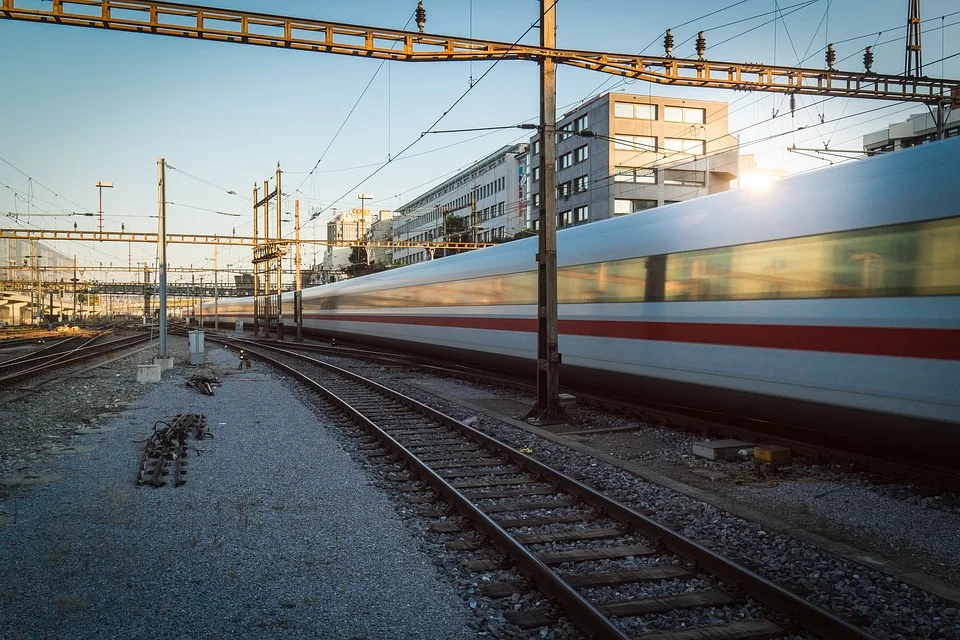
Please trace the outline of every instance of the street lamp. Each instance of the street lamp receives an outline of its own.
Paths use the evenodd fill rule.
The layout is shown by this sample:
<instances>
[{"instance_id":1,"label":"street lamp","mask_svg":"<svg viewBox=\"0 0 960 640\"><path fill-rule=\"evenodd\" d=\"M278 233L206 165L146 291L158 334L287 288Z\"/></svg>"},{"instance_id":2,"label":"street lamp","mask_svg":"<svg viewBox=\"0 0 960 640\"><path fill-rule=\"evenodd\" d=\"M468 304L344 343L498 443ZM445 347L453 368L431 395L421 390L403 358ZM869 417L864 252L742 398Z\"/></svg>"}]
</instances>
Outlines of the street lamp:
<instances>
[{"instance_id":1,"label":"street lamp","mask_svg":"<svg viewBox=\"0 0 960 640\"><path fill-rule=\"evenodd\" d=\"M99 191L99 228L100 240L102 243L103 225L103 215L102 192L103 188L114 188L114 183L110 182L98 181L95 185Z\"/></svg>"}]
</instances>

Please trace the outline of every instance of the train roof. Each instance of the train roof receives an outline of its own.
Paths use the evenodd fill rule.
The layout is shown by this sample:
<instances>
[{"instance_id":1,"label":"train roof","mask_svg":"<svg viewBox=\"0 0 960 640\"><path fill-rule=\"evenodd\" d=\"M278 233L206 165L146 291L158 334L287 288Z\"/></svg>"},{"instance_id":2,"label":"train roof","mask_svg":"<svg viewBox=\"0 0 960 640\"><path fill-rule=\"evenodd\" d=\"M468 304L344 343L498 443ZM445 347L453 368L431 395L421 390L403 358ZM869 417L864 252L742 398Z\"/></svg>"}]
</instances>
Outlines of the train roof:
<instances>
[{"instance_id":1,"label":"train roof","mask_svg":"<svg viewBox=\"0 0 960 640\"><path fill-rule=\"evenodd\" d=\"M558 231L558 262L560 266L725 246L954 216L960 212L960 137L786 177L763 190L738 189ZM346 289L357 292L532 270L536 268L537 237L530 238L323 286L323 294L335 295Z\"/></svg>"}]
</instances>

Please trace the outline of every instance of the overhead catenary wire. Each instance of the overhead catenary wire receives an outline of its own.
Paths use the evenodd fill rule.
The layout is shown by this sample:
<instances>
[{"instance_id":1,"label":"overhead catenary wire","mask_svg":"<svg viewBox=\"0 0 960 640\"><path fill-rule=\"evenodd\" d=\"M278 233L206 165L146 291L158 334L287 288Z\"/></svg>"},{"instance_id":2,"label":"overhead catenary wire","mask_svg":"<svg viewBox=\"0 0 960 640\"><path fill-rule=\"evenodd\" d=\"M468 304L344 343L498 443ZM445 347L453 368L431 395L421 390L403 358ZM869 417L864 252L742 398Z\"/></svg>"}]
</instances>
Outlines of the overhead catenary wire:
<instances>
[{"instance_id":1,"label":"overhead catenary wire","mask_svg":"<svg viewBox=\"0 0 960 640\"><path fill-rule=\"evenodd\" d=\"M294 191L294 193L300 193L303 186L315 172L328 152L335 142L364 97L372 84L388 60L382 60L361 92L316 162L311 170L300 184ZM416 14L411 13L402 29L405 31ZM388 162L390 157L389 148L389 112L388 115ZM397 43L393 42L390 48L393 49Z\"/></svg>"},{"instance_id":2,"label":"overhead catenary wire","mask_svg":"<svg viewBox=\"0 0 960 640\"><path fill-rule=\"evenodd\" d=\"M428 128L427 132L432 130L488 75L492 72L508 53L532 30L540 23L539 19L533 23L504 51L502 55L495 60L492 65L485 70L483 74L460 95ZM366 177L334 201L338 202L354 191L398 158L424 138L422 133L418 138L414 139L395 156L379 166ZM313 214L308 218L307 222L313 220L329 208L329 206ZM554 0L549 9L554 8L559 0ZM301 228L307 223L305 221Z\"/></svg>"}]
</instances>

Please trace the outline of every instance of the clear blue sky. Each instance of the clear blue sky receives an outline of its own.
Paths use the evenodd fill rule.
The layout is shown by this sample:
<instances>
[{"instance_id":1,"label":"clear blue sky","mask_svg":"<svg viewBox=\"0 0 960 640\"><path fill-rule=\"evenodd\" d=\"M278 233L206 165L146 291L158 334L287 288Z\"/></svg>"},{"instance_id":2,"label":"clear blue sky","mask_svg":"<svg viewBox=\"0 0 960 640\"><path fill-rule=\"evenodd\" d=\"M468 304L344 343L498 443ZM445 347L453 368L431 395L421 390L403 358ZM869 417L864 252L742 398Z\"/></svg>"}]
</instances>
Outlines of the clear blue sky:
<instances>
[{"instance_id":1,"label":"clear blue sky","mask_svg":"<svg viewBox=\"0 0 960 640\"><path fill-rule=\"evenodd\" d=\"M530 132L513 131L428 136L358 189L350 189L427 129L490 65L478 63L390 63L382 69L311 179L306 177L381 63L373 60L0 20L0 56L5 61L0 79L0 156L59 195L57 196L0 161L0 182L33 199L28 203L0 185L0 212L97 211L96 180L114 181L117 187L104 193L106 230L156 231L156 157L224 189L216 189L176 171L168 171L169 232L250 234L251 186L271 177L278 160L285 170L284 189L300 199L302 217L343 197L337 207L355 207L359 191L376 195L372 208L396 208L453 171ZM801 7L801 0L746 0L733 8L674 30L678 56L694 56L694 42L678 45L704 28L710 59L796 64L807 53L806 66L822 67L824 43L871 34L836 46L842 69L860 70L863 47L877 42L875 72L902 73L907 0L832 0L817 0ZM862 134L923 110L923 106L840 99L771 121L772 110L787 111L784 96L663 87L635 81L617 90L734 102L729 126L744 143L825 119L825 124L742 149L758 155L760 164L798 171L819 165L784 150L789 144L857 148ZM558 0L558 46L635 53L652 43L646 53L662 54L662 31L736 2L699 0L675 3L628 0ZM528 62L501 62L446 116L440 128L509 125L535 117L538 109L537 66ZM538 17L538 0L445 0L425 0L428 32L469 35L482 38L514 42ZM402 29L417 4L410 0L342 2L211 0L214 5ZM945 52L941 52L941 20L925 21L923 41L927 75L941 76L941 65L932 61L960 51L960 13L944 19ZM611 76L561 67L558 76L558 105L571 106L618 81ZM57 248L86 262L127 263L126 245L58 243ZM172 265L202 264L212 258L212 246L172 247ZM96 229L95 218L33 217L35 227ZM960 11L956 0L924 0L923 19ZM779 5L785 17L717 46L711 46L772 19L772 14L723 28L719 25L774 11ZM221 252L221 264L249 265L249 252L228 249ZM156 250L150 245L132 246L133 261L152 260ZM942 64L945 77L960 77L960 56ZM181 205L244 214L234 218ZM889 107L857 118L847 116L881 106ZM38 0L16 0L19 4L50 7ZM811 105L815 98L800 97L797 106ZM525 40L534 44L540 36L533 29ZM320 236L330 212L319 217ZM3 217L0 227L18 223Z\"/></svg>"}]
</instances>

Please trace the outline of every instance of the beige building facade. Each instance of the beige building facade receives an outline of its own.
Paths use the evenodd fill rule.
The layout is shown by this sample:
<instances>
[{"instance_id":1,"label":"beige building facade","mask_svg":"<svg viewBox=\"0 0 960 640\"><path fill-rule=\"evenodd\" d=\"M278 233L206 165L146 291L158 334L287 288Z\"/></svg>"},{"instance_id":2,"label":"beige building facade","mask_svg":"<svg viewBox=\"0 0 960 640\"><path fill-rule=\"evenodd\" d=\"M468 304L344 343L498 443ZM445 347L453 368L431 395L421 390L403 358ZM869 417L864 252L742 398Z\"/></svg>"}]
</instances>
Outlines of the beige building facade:
<instances>
[{"instance_id":1,"label":"beige building facade","mask_svg":"<svg viewBox=\"0 0 960 640\"><path fill-rule=\"evenodd\" d=\"M726 190L739 174L739 144L736 138L728 134L728 104L721 102L616 93L608 93L597 96L563 116L557 123L557 200L558 224L560 228L631 213ZM539 134L531 139L530 168L530 205L527 209L526 227L532 230L539 227Z\"/></svg>"}]
</instances>

